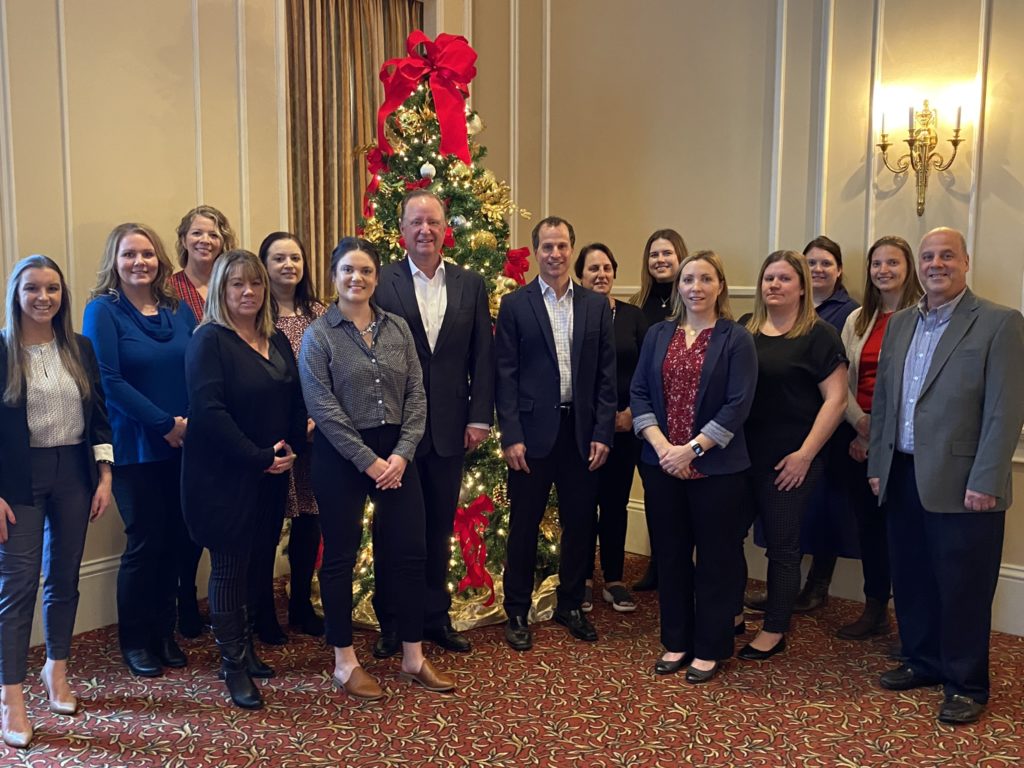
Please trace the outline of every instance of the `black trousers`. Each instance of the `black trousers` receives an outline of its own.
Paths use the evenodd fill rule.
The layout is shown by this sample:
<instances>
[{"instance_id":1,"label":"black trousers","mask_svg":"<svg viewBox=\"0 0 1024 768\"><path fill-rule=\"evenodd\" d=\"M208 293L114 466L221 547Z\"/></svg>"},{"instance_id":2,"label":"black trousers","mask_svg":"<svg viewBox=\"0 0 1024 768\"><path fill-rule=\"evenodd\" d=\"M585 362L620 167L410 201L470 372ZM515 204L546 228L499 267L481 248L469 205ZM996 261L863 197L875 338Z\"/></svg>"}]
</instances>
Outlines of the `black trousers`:
<instances>
[{"instance_id":1,"label":"black trousers","mask_svg":"<svg viewBox=\"0 0 1024 768\"><path fill-rule=\"evenodd\" d=\"M887 514L887 504L879 506L877 498L872 492L866 478L866 464L857 464L865 469L861 476L850 478L849 496L856 515L861 556L865 596L886 603L891 597L891 582Z\"/></svg>"},{"instance_id":2,"label":"black trousers","mask_svg":"<svg viewBox=\"0 0 1024 768\"><path fill-rule=\"evenodd\" d=\"M247 602L250 610L250 616L255 618L261 615L273 614L275 610L274 597L274 572L277 549L280 539L286 507L289 482L288 473L280 475L267 475L262 481L264 488L261 494L261 501L265 501L265 506L256 523L249 571L248 592Z\"/></svg>"},{"instance_id":3,"label":"black trousers","mask_svg":"<svg viewBox=\"0 0 1024 768\"><path fill-rule=\"evenodd\" d=\"M425 520L425 582L423 612L423 628L429 630L443 629L450 624L449 612L451 603L447 582L455 513L461 488L464 454L444 458L432 450L424 455L416 458L415 462L423 497ZM376 590L373 597L373 606L383 632L393 632L396 621L394 607L386 602L388 594Z\"/></svg>"},{"instance_id":4,"label":"black trousers","mask_svg":"<svg viewBox=\"0 0 1024 768\"><path fill-rule=\"evenodd\" d=\"M371 478L338 453L318 430L314 438L312 458L312 481L319 509L323 543L323 558L320 573L321 594L324 606L326 641L332 647L352 646L352 575L362 535L364 507L368 498L374 503L373 540L375 590L382 592L385 605L393 606L395 629L402 642L422 641L424 593L425 543L424 504L415 461L408 464L400 487L389 490L377 490ZM359 432L364 442L382 458L388 458L397 442L400 430L398 426L388 425Z\"/></svg>"},{"instance_id":5,"label":"black trousers","mask_svg":"<svg viewBox=\"0 0 1024 768\"><path fill-rule=\"evenodd\" d=\"M289 604L290 622L293 618L300 620L299 613L311 609L311 581L315 571L316 562L319 552L321 536L319 518L317 514L300 514L292 518L288 546L288 557L291 571L290 578L291 590Z\"/></svg>"},{"instance_id":6,"label":"black trousers","mask_svg":"<svg viewBox=\"0 0 1024 768\"><path fill-rule=\"evenodd\" d=\"M147 648L152 640L172 636L176 617L176 607L178 542L188 537L181 509L180 494L181 452L173 458L162 461L113 466L113 491L124 525L126 540L117 579L118 630L121 647L127 649Z\"/></svg>"},{"instance_id":7,"label":"black trousers","mask_svg":"<svg viewBox=\"0 0 1024 768\"><path fill-rule=\"evenodd\" d=\"M602 575L605 582L621 581L623 577L624 551L627 529L627 508L634 475L640 455L641 441L631 432L615 432L611 451L606 462L598 471L598 483L597 504L599 511L593 543L590 550L592 562L594 548L599 537L600 543L600 558Z\"/></svg>"},{"instance_id":8,"label":"black trousers","mask_svg":"<svg viewBox=\"0 0 1024 768\"><path fill-rule=\"evenodd\" d=\"M659 564L659 599L662 644L671 652L693 651L698 658L713 660L727 659L732 656L734 647L733 617L734 600L745 574L743 544L745 536L749 490L745 473L715 476L691 480L681 480L665 473L658 466L641 463L640 471L644 478L647 519L654 554Z\"/></svg>"},{"instance_id":9,"label":"black trousers","mask_svg":"<svg viewBox=\"0 0 1024 768\"><path fill-rule=\"evenodd\" d=\"M593 541L596 522L597 474L588 470L588 461L581 456L577 448L571 411L565 410L561 413L559 433L551 453L543 458L527 454L526 460L531 472L509 470L508 491L510 503L510 528L507 543L507 560L504 577L504 608L509 617L526 617L532 604L538 534L552 485L557 489L560 523L562 528L559 569L560 582L557 592L557 607L563 611L579 609L582 603L586 579L593 570Z\"/></svg>"},{"instance_id":10,"label":"black trousers","mask_svg":"<svg viewBox=\"0 0 1024 768\"><path fill-rule=\"evenodd\" d=\"M802 558L800 536L802 518L816 486L823 474L822 460L817 456L811 463L803 483L797 488L781 492L774 484L779 473L774 470L753 469L750 474L752 488L758 514L762 519L767 548L766 554L769 560L767 575L768 603L762 630L769 632L788 632L793 608L800 590L800 566Z\"/></svg>"},{"instance_id":11,"label":"black trousers","mask_svg":"<svg viewBox=\"0 0 1024 768\"><path fill-rule=\"evenodd\" d=\"M1006 512L1002 511L943 514L930 512L924 508L918 495L913 456L895 452L890 473L887 498L894 598L903 652L917 673L943 680L946 695L963 694L985 704L989 697L989 643L991 628L991 609L999 574Z\"/></svg>"}]
</instances>

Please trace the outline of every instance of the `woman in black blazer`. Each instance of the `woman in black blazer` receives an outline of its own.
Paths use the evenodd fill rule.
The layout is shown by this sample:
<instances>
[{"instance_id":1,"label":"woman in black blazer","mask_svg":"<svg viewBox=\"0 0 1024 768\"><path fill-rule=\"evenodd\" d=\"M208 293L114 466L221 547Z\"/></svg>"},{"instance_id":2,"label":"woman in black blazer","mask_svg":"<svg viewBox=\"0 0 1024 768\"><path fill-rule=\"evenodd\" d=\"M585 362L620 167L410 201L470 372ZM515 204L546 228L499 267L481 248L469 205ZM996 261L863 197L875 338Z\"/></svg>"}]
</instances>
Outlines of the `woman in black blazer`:
<instances>
[{"instance_id":1,"label":"woman in black blazer","mask_svg":"<svg viewBox=\"0 0 1024 768\"><path fill-rule=\"evenodd\" d=\"M209 593L212 626L222 659L221 671L234 704L248 709L262 706L261 695L250 677L270 677L275 673L254 654L247 612L267 579L272 579L275 537L267 531L281 528L288 488L288 473L296 459L292 447L305 445L306 417L293 353L286 336L275 328L270 305L268 276L260 260L249 251L237 250L223 255L214 265L204 319L190 343L185 361L190 406L189 433L183 453L182 500L186 522L193 539L212 554Z\"/></svg>"},{"instance_id":2,"label":"woman in black blazer","mask_svg":"<svg viewBox=\"0 0 1024 768\"><path fill-rule=\"evenodd\" d=\"M733 605L743 577L744 508L747 502L746 471L750 465L742 427L753 401L757 376L757 358L751 335L731 319L726 281L720 258L712 251L701 251L683 259L673 291L674 311L668 320L654 325L647 334L631 387L631 405L634 431L645 440L639 468L645 484L645 504L654 555L659 564L659 603L661 611L661 638L667 652L655 663L655 674L672 674L689 663L685 678L690 683L705 683L717 673L720 661L733 656Z\"/></svg>"},{"instance_id":3,"label":"woman in black blazer","mask_svg":"<svg viewBox=\"0 0 1024 768\"><path fill-rule=\"evenodd\" d=\"M0 681L2 685L2 739L9 746L27 748L34 734L25 709L23 686L40 570L45 572L43 615L47 659L40 673L52 713L75 714L79 705L66 680L66 670L78 601L78 579L88 523L102 516L111 500L112 436L106 413L97 362L89 340L72 332L70 294L58 265L46 256L32 255L15 264L6 289L6 323L0 343L0 586Z\"/></svg>"}]
</instances>

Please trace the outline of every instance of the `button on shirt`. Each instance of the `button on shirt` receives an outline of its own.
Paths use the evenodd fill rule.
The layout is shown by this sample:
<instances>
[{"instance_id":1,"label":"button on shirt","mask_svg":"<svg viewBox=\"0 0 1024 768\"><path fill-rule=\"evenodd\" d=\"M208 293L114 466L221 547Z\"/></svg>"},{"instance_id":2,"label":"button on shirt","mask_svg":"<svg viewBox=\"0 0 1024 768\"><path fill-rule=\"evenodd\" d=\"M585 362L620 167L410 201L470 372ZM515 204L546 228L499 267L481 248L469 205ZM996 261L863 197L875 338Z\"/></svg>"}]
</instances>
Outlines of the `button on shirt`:
<instances>
[{"instance_id":1,"label":"button on shirt","mask_svg":"<svg viewBox=\"0 0 1024 768\"><path fill-rule=\"evenodd\" d=\"M409 264L412 275L417 303L420 315L427 337L430 349L433 353L447 307L447 299L445 266L443 259L435 272L433 278L429 278L410 258Z\"/></svg>"},{"instance_id":2,"label":"button on shirt","mask_svg":"<svg viewBox=\"0 0 1024 768\"><path fill-rule=\"evenodd\" d=\"M566 292L558 299L554 289L541 278L537 278L552 329L560 378L560 395L561 403L568 403L573 401L572 386L571 345L574 318L573 309L573 300L574 284L570 279Z\"/></svg>"},{"instance_id":3,"label":"button on shirt","mask_svg":"<svg viewBox=\"0 0 1024 768\"><path fill-rule=\"evenodd\" d=\"M358 432L388 424L401 426L400 436L393 452L411 461L426 425L426 402L420 366L411 332L402 318L377 310L371 345L367 346L355 325L344 317L335 304L331 304L326 313L312 323L304 335L298 362L303 393L310 418L339 454L351 461L359 471L365 471L378 457L366 444Z\"/></svg>"},{"instance_id":4,"label":"button on shirt","mask_svg":"<svg viewBox=\"0 0 1024 768\"><path fill-rule=\"evenodd\" d=\"M901 452L913 453L915 445L914 416L916 405L938 344L947 328L952 315L965 293L966 289L952 300L932 310L928 310L927 297L922 297L917 306L919 317L908 351L904 366L902 390L902 395L899 407L899 423L898 448Z\"/></svg>"}]
</instances>

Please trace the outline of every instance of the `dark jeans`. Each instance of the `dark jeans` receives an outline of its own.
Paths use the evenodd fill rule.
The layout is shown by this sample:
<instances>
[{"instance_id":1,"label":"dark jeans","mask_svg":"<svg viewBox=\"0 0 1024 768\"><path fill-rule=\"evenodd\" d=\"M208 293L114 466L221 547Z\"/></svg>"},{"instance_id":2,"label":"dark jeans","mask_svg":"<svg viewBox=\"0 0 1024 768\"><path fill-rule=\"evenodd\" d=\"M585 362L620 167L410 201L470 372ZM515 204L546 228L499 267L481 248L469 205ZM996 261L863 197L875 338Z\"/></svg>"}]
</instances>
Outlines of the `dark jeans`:
<instances>
[{"instance_id":1,"label":"dark jeans","mask_svg":"<svg viewBox=\"0 0 1024 768\"><path fill-rule=\"evenodd\" d=\"M180 454L165 461L136 464L118 465L113 468L113 492L124 524L126 540L117 579L118 630L121 647L127 649L147 648L152 640L172 636L176 617L177 565L177 545L183 536L187 537L180 502Z\"/></svg>"},{"instance_id":2,"label":"dark jeans","mask_svg":"<svg viewBox=\"0 0 1024 768\"><path fill-rule=\"evenodd\" d=\"M374 504L373 539L375 590L382 592L385 604L395 608L395 630L403 643L422 641L424 596L425 530L422 492L415 461L407 465L400 488L379 491L371 478L338 453L318 430L312 448L312 477L323 537L323 560L319 576L325 616L326 642L333 647L352 646L352 575L362 535L364 509L368 497ZM388 425L359 432L364 442L382 458L388 458L396 444L400 430L399 426Z\"/></svg>"},{"instance_id":3,"label":"dark jeans","mask_svg":"<svg viewBox=\"0 0 1024 768\"><path fill-rule=\"evenodd\" d=\"M946 695L961 694L986 704L989 697L989 643L991 628L991 609L999 574L1005 522L1005 511L946 514L929 512L922 505L918 494L913 456L895 452L890 473L887 503L895 607L903 653L917 673L943 681Z\"/></svg>"},{"instance_id":4,"label":"dark jeans","mask_svg":"<svg viewBox=\"0 0 1024 768\"><path fill-rule=\"evenodd\" d=\"M600 559L603 578L605 582L621 581L623 577L624 552L627 530L627 507L635 470L640 456L641 442L632 432L617 432L614 436L611 451L605 464L598 472L597 504L599 511L593 544L590 549L591 555L598 539L600 540Z\"/></svg>"},{"instance_id":5,"label":"dark jeans","mask_svg":"<svg viewBox=\"0 0 1024 768\"><path fill-rule=\"evenodd\" d=\"M659 565L659 603L661 614L661 640L667 650L673 652L693 651L698 658L710 660L726 659L732 656L734 645L733 618L734 599L745 573L743 545L749 490L745 473L682 480L668 475L657 466L641 463L640 471L644 478L647 519L653 549Z\"/></svg>"},{"instance_id":6,"label":"dark jeans","mask_svg":"<svg viewBox=\"0 0 1024 768\"><path fill-rule=\"evenodd\" d=\"M525 455L530 473L510 470L508 474L508 491L510 503L510 528L507 543L507 562L504 577L504 608L509 617L527 617L532 603L538 534L552 485L557 489L559 507L558 512L562 530L559 569L560 583L557 590L557 608L564 611L579 609L583 599L586 579L593 570L593 541L596 522L597 474L588 470L588 462L579 453L575 439L572 412L563 411L557 440L550 454L544 457Z\"/></svg>"},{"instance_id":7,"label":"dark jeans","mask_svg":"<svg viewBox=\"0 0 1024 768\"><path fill-rule=\"evenodd\" d=\"M800 566L802 558L800 536L802 518L815 487L823 475L821 459L816 457L811 463L803 483L795 489L780 491L774 484L779 473L774 470L753 469L750 474L751 484L758 514L761 518L767 546L766 555L769 561L767 576L768 603L762 630L769 632L788 632L793 608L800 590Z\"/></svg>"},{"instance_id":8,"label":"dark jeans","mask_svg":"<svg viewBox=\"0 0 1024 768\"><path fill-rule=\"evenodd\" d=\"M41 568L44 578L42 611L47 657L56 660L68 659L79 598L78 583L92 496L86 454L80 445L31 449L31 459L34 505L12 507L17 523L8 523L8 540L0 545L0 684L9 685L23 684L26 674L29 643Z\"/></svg>"}]
</instances>

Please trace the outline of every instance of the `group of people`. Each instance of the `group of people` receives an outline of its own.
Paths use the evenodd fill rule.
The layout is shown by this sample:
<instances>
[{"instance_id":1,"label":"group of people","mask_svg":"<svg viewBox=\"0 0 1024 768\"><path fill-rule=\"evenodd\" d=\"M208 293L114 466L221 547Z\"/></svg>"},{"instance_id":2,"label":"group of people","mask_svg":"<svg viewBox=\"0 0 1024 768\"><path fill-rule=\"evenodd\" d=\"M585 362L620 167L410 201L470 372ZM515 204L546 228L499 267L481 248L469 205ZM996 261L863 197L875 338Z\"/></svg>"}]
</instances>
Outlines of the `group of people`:
<instances>
[{"instance_id":1,"label":"group of people","mask_svg":"<svg viewBox=\"0 0 1024 768\"><path fill-rule=\"evenodd\" d=\"M635 468L642 478L661 617L662 653L653 669L698 684L713 679L745 630L743 601L765 610L763 627L736 655L762 661L784 650L792 613L823 602L839 546L818 551L807 588L800 590L801 529L852 512L865 579L865 614L838 634L856 640L887 630L891 575L905 663L881 678L888 689L945 684L940 720L970 723L988 699L988 631L1010 485L1009 461L1023 420L1024 317L975 297L965 285L969 259L961 233L939 228L923 238L917 262L903 238L883 237L870 248L862 308L843 290L839 245L821 236L800 252L774 251L761 266L752 314L734 321L723 262L712 250L690 253L675 230L657 230L647 242L640 293L629 303L612 298L617 263L610 247L596 242L575 252L575 231L566 219L547 216L532 231L539 277L503 299L493 328L483 278L441 257L448 215L440 198L418 189L404 199L399 222L408 256L385 266L372 242L349 236L332 253L329 274L337 299L326 305L316 299L304 246L293 233L272 232L255 254L238 248L225 216L208 205L188 211L177 230L177 273L154 229L133 222L117 226L107 242L80 336L72 330L70 296L60 266L43 255L20 260L10 275L0 365L0 666L4 741L22 747L33 738L22 689L40 566L47 659L41 673L52 711L72 715L79 709L66 673L86 527L116 498L127 536L117 587L120 647L129 671L146 678L189 663L173 632L196 637L204 629L195 598L195 571L202 548L210 550L209 617L228 694L243 709L263 705L256 679L273 676L252 642L286 643L274 609L273 561L285 516L291 518L289 624L334 648L333 684L351 696L370 701L385 696L379 681L363 669L352 645L352 580L367 498L374 503L375 609L381 628L373 656L402 655L400 678L433 692L451 691L458 682L424 657L424 639L457 653L472 647L449 621L448 549L466 454L486 439L497 415L511 510L504 581L505 639L518 652L533 647L530 625L538 529L553 485L558 493L562 538L555 620L577 638L593 642L593 572L598 539L604 599L618 612L637 608L623 579L626 509ZM744 538L753 521L769 560L767 594L745 596ZM309 588L321 542L322 620L312 608Z\"/></svg>"}]
</instances>

